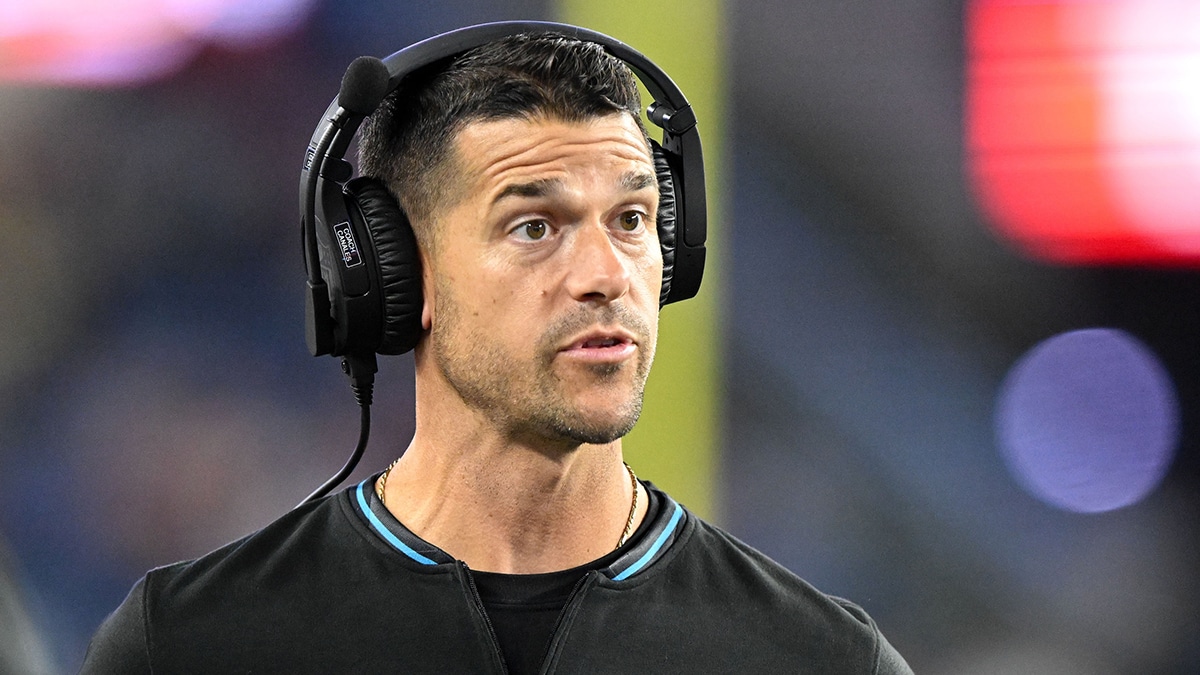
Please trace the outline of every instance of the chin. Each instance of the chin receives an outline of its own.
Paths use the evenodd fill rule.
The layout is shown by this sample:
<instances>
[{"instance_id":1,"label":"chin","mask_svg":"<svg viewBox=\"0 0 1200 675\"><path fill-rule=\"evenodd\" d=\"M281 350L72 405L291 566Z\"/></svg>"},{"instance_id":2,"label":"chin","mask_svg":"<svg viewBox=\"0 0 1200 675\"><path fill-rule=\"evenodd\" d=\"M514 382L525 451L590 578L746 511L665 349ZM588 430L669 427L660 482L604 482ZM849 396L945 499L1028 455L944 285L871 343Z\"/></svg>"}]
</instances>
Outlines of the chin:
<instances>
[{"instance_id":1,"label":"chin","mask_svg":"<svg viewBox=\"0 0 1200 675\"><path fill-rule=\"evenodd\" d=\"M614 424L608 425L582 423L576 420L542 420L510 428L510 438L537 447L552 447L567 451L583 445L605 445L620 439L632 429L633 423Z\"/></svg>"},{"instance_id":2,"label":"chin","mask_svg":"<svg viewBox=\"0 0 1200 675\"><path fill-rule=\"evenodd\" d=\"M590 406L583 404L572 407L565 406L544 408L534 415L512 430L519 436L538 438L558 444L573 446L584 444L601 445L611 443L626 435L633 427L639 418L641 410L641 395L618 406L613 406L611 396L603 399L604 406Z\"/></svg>"},{"instance_id":3,"label":"chin","mask_svg":"<svg viewBox=\"0 0 1200 675\"><path fill-rule=\"evenodd\" d=\"M640 417L641 407L640 395L637 400L619 410L612 411L607 415L595 415L595 409L589 409L590 415L578 415L573 423L565 424L556 429L559 433L577 442L597 445L611 443L621 438L630 432Z\"/></svg>"},{"instance_id":4,"label":"chin","mask_svg":"<svg viewBox=\"0 0 1200 675\"><path fill-rule=\"evenodd\" d=\"M632 428L632 424L627 426L602 428L598 427L580 427L556 430L560 438L574 445L606 445L614 442L626 435Z\"/></svg>"}]
</instances>

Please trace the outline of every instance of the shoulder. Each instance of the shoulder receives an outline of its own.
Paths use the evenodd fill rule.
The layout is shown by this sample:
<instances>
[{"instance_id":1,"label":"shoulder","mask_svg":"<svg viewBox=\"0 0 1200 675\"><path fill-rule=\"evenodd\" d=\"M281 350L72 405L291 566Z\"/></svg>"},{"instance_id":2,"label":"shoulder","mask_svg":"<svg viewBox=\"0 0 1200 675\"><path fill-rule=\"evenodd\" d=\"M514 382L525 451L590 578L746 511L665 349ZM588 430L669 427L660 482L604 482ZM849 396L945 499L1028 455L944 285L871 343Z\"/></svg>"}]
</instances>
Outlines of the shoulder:
<instances>
[{"instance_id":1,"label":"shoulder","mask_svg":"<svg viewBox=\"0 0 1200 675\"><path fill-rule=\"evenodd\" d=\"M303 558L330 554L326 550L346 538L344 520L338 502L342 495L336 495L286 513L264 527L198 558L156 568L147 573L143 581L147 602L151 605L166 598L181 599L203 589L216 588L228 589L239 584L259 584L280 567L286 567L290 576L296 573L298 564Z\"/></svg>"},{"instance_id":2,"label":"shoulder","mask_svg":"<svg viewBox=\"0 0 1200 675\"><path fill-rule=\"evenodd\" d=\"M722 608L720 620L731 625L754 626L757 633L753 639L780 650L781 655L791 649L807 658L819 654L828 660L825 672L847 672L834 664L855 663L863 667L852 672L911 675L911 670L884 637L875 622L863 608L848 600L824 593L788 569L724 530L689 513L686 536L681 538L679 551L667 567L706 597L705 605Z\"/></svg>"},{"instance_id":3,"label":"shoulder","mask_svg":"<svg viewBox=\"0 0 1200 675\"><path fill-rule=\"evenodd\" d=\"M145 626L144 597L144 579L138 581L120 606L104 620L88 647L80 674L99 673L150 673L151 669Z\"/></svg>"},{"instance_id":4,"label":"shoulder","mask_svg":"<svg viewBox=\"0 0 1200 675\"><path fill-rule=\"evenodd\" d=\"M695 574L722 579L713 591L735 595L739 603L751 605L760 611L782 614L803 613L810 623L819 619L821 623L840 624L850 622L872 627L869 617L856 605L846 600L825 594L797 575L761 552L722 529L690 513L688 534L674 563Z\"/></svg>"},{"instance_id":5,"label":"shoulder","mask_svg":"<svg viewBox=\"0 0 1200 675\"><path fill-rule=\"evenodd\" d=\"M291 511L265 527L201 557L153 569L137 582L123 603L104 621L89 645L83 672L149 672L166 645L184 644L196 638L195 643L218 644L256 620L271 620L294 611L295 598L308 597L304 590L327 584L338 585L335 575L328 572L339 568L338 564L360 556L364 539L355 533L346 509L339 503L346 498L340 494Z\"/></svg>"}]
</instances>

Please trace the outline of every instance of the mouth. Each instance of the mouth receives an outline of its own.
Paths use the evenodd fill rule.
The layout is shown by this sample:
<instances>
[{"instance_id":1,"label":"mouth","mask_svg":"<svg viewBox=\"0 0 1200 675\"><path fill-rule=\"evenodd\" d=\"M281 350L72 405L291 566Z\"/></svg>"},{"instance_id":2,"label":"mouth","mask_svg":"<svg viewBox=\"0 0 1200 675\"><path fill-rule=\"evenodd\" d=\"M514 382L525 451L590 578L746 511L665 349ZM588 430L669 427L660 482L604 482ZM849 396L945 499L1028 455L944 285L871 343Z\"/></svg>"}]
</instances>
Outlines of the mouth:
<instances>
[{"instance_id":1,"label":"mouth","mask_svg":"<svg viewBox=\"0 0 1200 675\"><path fill-rule=\"evenodd\" d=\"M610 336L608 337L598 337L586 339L577 346L584 349L603 348L613 347L630 341L620 338Z\"/></svg>"},{"instance_id":2,"label":"mouth","mask_svg":"<svg viewBox=\"0 0 1200 675\"><path fill-rule=\"evenodd\" d=\"M599 328L590 330L584 333L578 334L569 340L563 350L578 349L602 349L615 347L623 345L635 345L637 341L633 334L622 328Z\"/></svg>"},{"instance_id":3,"label":"mouth","mask_svg":"<svg viewBox=\"0 0 1200 675\"><path fill-rule=\"evenodd\" d=\"M575 358L598 361L620 361L632 355L637 350L637 342L633 335L621 329L612 330L607 329L589 331L585 334L577 336L559 350L560 353Z\"/></svg>"}]
</instances>

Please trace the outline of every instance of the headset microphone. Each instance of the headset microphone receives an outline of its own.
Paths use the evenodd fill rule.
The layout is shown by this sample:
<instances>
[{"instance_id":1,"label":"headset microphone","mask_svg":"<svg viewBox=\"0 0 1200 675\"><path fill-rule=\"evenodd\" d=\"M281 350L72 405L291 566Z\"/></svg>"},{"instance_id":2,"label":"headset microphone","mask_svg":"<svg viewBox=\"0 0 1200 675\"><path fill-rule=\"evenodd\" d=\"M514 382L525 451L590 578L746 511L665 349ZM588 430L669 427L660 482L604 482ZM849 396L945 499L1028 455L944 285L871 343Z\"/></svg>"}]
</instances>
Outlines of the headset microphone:
<instances>
[{"instance_id":1,"label":"headset microphone","mask_svg":"<svg viewBox=\"0 0 1200 675\"><path fill-rule=\"evenodd\" d=\"M363 118L375 110L389 91L389 75L387 67L377 58L363 55L352 62L343 77L336 103L339 108L328 121L329 125L315 145L310 145L305 164L304 186L312 188L311 196L302 195L302 234L307 265L310 274L306 307L307 343L314 356L332 352L335 347L331 338L335 332L328 287L320 275L321 264L317 239L315 202L318 180L326 174L338 182L344 182L349 175L349 168L340 157L329 157L329 151L336 133L348 124L358 125ZM370 423L370 406L372 402L374 377L377 367L374 351L343 354L342 368L350 378L361 412L360 437L353 453L342 469L302 501L302 505L324 496L348 476L360 460L369 439Z\"/></svg>"},{"instance_id":2,"label":"headset microphone","mask_svg":"<svg viewBox=\"0 0 1200 675\"><path fill-rule=\"evenodd\" d=\"M374 111L389 91L389 71L380 59L368 56L362 56L355 59L348 68L343 78L337 99L340 107L353 114L364 117Z\"/></svg>"}]
</instances>

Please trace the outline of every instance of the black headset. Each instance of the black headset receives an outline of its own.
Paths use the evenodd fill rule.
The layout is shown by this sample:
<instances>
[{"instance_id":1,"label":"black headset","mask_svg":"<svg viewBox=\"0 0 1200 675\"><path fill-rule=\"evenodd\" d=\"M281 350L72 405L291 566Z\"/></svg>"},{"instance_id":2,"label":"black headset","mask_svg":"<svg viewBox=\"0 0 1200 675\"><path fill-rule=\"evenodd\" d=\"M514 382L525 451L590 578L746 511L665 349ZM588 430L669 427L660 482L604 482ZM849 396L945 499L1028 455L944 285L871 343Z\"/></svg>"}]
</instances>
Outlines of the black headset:
<instances>
[{"instance_id":1,"label":"black headset","mask_svg":"<svg viewBox=\"0 0 1200 675\"><path fill-rule=\"evenodd\" d=\"M308 284L306 311L306 341L312 355L353 356L373 360L374 354L400 354L411 350L421 338L422 295L419 259L410 224L394 198L379 180L368 177L351 178L353 169L344 157L360 124L410 73L494 40L521 33L553 33L598 44L631 67L654 99L646 114L652 123L664 130L661 142L653 143L660 188L658 228L664 263L660 305L690 298L699 290L705 258L706 214L702 151L694 114L683 94L665 73L638 51L606 35L571 25L546 22L496 22L459 29L418 42L382 60L360 56L347 69L338 97L332 102L310 140L300 178L301 223Z\"/></svg>"}]
</instances>

